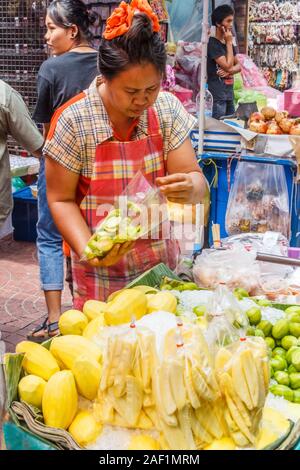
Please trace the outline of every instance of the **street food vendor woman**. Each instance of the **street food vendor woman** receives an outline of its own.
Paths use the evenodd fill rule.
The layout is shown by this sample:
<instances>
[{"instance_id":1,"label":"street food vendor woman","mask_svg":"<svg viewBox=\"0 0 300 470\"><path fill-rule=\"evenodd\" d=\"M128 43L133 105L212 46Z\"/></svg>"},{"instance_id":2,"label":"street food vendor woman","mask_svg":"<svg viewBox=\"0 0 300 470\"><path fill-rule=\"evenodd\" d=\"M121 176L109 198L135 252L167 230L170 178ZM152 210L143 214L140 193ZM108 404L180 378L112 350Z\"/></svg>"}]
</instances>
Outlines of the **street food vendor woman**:
<instances>
[{"instance_id":1,"label":"street food vendor woman","mask_svg":"<svg viewBox=\"0 0 300 470\"><path fill-rule=\"evenodd\" d=\"M160 91L166 64L165 46L160 37L158 20L146 0L133 0L130 5L123 1L107 21L106 29L99 48L98 64L100 73L88 90L74 98L57 111L53 118L44 151L46 158L47 194L50 209L56 224L62 235L71 248L74 286L74 308L82 308L84 302L89 299L105 300L110 293L119 289L157 263L164 262L174 269L177 246L169 240L142 240L115 246L104 259L95 258L86 263L80 261L86 244L101 219L97 210L105 202L110 203L121 194L138 171L142 172L149 182L159 187L170 202L192 204L200 202L207 193L207 184L198 164L188 135L196 123L194 119L174 96Z\"/></svg>"}]
</instances>

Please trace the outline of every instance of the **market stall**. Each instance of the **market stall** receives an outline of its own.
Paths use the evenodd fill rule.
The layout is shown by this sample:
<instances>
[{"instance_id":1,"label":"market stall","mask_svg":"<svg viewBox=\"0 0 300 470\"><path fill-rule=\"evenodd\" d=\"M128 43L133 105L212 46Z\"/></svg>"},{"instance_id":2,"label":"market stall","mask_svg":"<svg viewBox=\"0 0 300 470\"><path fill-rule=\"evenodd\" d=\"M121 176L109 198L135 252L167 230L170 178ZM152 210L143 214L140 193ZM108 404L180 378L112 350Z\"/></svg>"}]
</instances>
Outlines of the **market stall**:
<instances>
[{"instance_id":1,"label":"market stall","mask_svg":"<svg viewBox=\"0 0 300 470\"><path fill-rule=\"evenodd\" d=\"M8 446L47 449L98 449L189 450L254 448L258 449L293 448L299 439L299 361L298 330L299 306L286 306L250 298L244 289L235 289L233 293L223 285L214 291L202 289L196 283L183 281L161 264L133 282L128 288L112 296L107 302L88 301L82 311L65 311L60 320L61 335L42 346L25 341L17 345L16 354L6 354L4 368L8 397L8 409L13 422L4 423L4 435ZM199 285L196 265L194 274Z\"/></svg>"}]
</instances>

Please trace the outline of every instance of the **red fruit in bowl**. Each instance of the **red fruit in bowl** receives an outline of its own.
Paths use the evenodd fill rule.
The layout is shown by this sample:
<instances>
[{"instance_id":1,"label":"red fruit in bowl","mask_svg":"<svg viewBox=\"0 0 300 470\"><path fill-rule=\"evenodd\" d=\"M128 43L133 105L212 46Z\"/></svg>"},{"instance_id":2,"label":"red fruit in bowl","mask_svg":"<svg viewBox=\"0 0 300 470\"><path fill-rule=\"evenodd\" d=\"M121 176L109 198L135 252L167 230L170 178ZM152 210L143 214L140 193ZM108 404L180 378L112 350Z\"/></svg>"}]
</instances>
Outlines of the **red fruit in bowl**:
<instances>
[{"instance_id":1,"label":"red fruit in bowl","mask_svg":"<svg viewBox=\"0 0 300 470\"><path fill-rule=\"evenodd\" d=\"M256 133L265 134L267 130L267 123L263 121L255 121L257 120L250 122L249 126L249 130Z\"/></svg>"},{"instance_id":2,"label":"red fruit in bowl","mask_svg":"<svg viewBox=\"0 0 300 470\"><path fill-rule=\"evenodd\" d=\"M300 125L299 123L295 123L291 128L290 131L290 135L300 135Z\"/></svg>"},{"instance_id":3,"label":"red fruit in bowl","mask_svg":"<svg viewBox=\"0 0 300 470\"><path fill-rule=\"evenodd\" d=\"M273 108L268 106L263 108L262 108L261 112L263 115L265 119L265 120L269 120L274 119L274 118L276 114L276 110Z\"/></svg>"},{"instance_id":4,"label":"red fruit in bowl","mask_svg":"<svg viewBox=\"0 0 300 470\"><path fill-rule=\"evenodd\" d=\"M281 112L276 112L275 119L278 124L284 119L287 119L289 117L289 113L287 111L283 111Z\"/></svg>"},{"instance_id":5,"label":"red fruit in bowl","mask_svg":"<svg viewBox=\"0 0 300 470\"><path fill-rule=\"evenodd\" d=\"M283 133L276 121L270 121L267 129L266 134L273 135L281 135Z\"/></svg>"},{"instance_id":6,"label":"red fruit in bowl","mask_svg":"<svg viewBox=\"0 0 300 470\"><path fill-rule=\"evenodd\" d=\"M291 129L295 122L294 120L287 118L285 118L280 121L279 125L284 134L289 134Z\"/></svg>"},{"instance_id":7,"label":"red fruit in bowl","mask_svg":"<svg viewBox=\"0 0 300 470\"><path fill-rule=\"evenodd\" d=\"M258 112L253 112L255 113L252 113L249 119L249 123L253 121L265 121L265 118L263 114Z\"/></svg>"}]
</instances>

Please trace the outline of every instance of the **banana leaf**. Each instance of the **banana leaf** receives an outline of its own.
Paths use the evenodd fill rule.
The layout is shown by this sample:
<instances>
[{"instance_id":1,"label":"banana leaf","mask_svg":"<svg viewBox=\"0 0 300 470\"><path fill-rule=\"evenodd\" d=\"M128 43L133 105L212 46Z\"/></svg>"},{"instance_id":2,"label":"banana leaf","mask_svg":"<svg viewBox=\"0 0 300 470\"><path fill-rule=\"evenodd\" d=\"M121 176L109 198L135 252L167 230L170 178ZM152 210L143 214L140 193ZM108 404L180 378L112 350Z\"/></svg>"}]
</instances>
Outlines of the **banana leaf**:
<instances>
[{"instance_id":1,"label":"banana leaf","mask_svg":"<svg viewBox=\"0 0 300 470\"><path fill-rule=\"evenodd\" d=\"M4 374L6 384L7 402L7 407L11 407L10 406L12 402L18 399L18 384L23 374L22 364L24 356L24 354L17 354L9 353L5 355Z\"/></svg>"},{"instance_id":2,"label":"banana leaf","mask_svg":"<svg viewBox=\"0 0 300 470\"><path fill-rule=\"evenodd\" d=\"M168 268L164 263L160 263L154 267L144 273L126 286L126 288L131 288L140 285L147 285L151 287L159 287L163 277L167 276L167 277L178 280L182 280L177 276L175 275L173 271Z\"/></svg>"},{"instance_id":3,"label":"banana leaf","mask_svg":"<svg viewBox=\"0 0 300 470\"><path fill-rule=\"evenodd\" d=\"M297 306L299 307L299 305L295 304L289 304L273 303L272 301L271 307L273 307L273 308L285 311L288 307Z\"/></svg>"},{"instance_id":4,"label":"banana leaf","mask_svg":"<svg viewBox=\"0 0 300 470\"><path fill-rule=\"evenodd\" d=\"M289 307L295 306L299 307L299 304L285 304L273 302L272 303L271 301L269 306L276 309L284 311ZM255 298L253 298L249 297L256 302L257 302L257 299Z\"/></svg>"}]
</instances>

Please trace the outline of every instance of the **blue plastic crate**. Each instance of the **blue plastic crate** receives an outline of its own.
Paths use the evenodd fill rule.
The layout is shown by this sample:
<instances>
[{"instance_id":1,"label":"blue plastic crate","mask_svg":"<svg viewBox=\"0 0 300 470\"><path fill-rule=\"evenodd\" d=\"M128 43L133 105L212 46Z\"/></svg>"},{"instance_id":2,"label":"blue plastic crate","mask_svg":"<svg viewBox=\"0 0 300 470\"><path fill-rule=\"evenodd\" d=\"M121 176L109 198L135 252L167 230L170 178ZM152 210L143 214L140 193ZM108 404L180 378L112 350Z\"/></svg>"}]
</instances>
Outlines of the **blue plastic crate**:
<instances>
[{"instance_id":1,"label":"blue plastic crate","mask_svg":"<svg viewBox=\"0 0 300 470\"><path fill-rule=\"evenodd\" d=\"M238 160L231 155L214 153L215 154L203 154L200 160L200 164L206 177L211 185L216 175L216 165L217 167L217 187L211 187L211 197L210 222L212 222L220 224L221 238L228 237L225 227L225 219L229 195L228 172L228 165L231 158L230 175L230 187L232 187L234 180L234 174ZM274 164L283 165L284 167L289 194L291 217L291 236L290 245L294 247L300 247L300 190L297 191L294 182L294 178L296 171L296 166L293 161L286 159L281 159L269 157L262 157L245 155L240 158L240 161L250 161ZM212 245L213 241L210 223L209 244Z\"/></svg>"},{"instance_id":2,"label":"blue plastic crate","mask_svg":"<svg viewBox=\"0 0 300 470\"><path fill-rule=\"evenodd\" d=\"M24 241L35 242L37 237L36 226L38 216L37 203L37 199L32 196L30 187L27 187L15 192L13 195L14 203L14 207L12 215L12 221L14 229L14 239L18 241Z\"/></svg>"}]
</instances>

